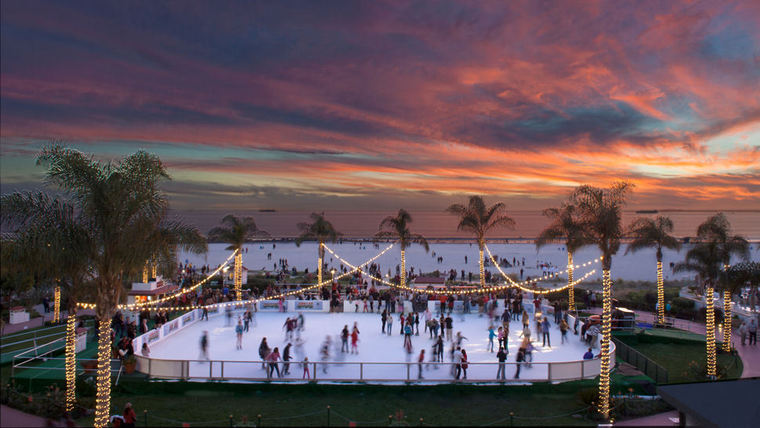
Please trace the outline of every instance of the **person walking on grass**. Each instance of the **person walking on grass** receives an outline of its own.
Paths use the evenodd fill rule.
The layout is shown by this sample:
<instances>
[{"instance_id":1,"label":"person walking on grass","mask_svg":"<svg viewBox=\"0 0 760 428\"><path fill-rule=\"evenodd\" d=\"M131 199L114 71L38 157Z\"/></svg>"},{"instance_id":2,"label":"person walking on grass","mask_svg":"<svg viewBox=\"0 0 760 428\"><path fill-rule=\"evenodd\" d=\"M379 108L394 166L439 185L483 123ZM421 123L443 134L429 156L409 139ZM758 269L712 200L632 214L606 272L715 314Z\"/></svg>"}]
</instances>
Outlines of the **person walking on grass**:
<instances>
[{"instance_id":1,"label":"person walking on grass","mask_svg":"<svg viewBox=\"0 0 760 428\"><path fill-rule=\"evenodd\" d=\"M503 347L500 347L496 357L498 361L498 368L496 378L498 380L505 381L505 363L507 355Z\"/></svg>"}]
</instances>

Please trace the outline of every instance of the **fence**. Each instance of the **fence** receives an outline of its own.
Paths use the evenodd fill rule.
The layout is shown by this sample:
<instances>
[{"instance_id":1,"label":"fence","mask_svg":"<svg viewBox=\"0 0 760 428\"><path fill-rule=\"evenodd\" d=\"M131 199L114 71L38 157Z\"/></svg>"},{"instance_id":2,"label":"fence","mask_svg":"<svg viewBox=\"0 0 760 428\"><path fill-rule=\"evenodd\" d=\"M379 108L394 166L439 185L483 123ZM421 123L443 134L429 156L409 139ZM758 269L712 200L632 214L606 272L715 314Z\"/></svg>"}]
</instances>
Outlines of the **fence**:
<instances>
[{"instance_id":1,"label":"fence","mask_svg":"<svg viewBox=\"0 0 760 428\"><path fill-rule=\"evenodd\" d=\"M269 362L255 361L194 360L175 360L150 358L137 355L137 370L151 378L192 380L248 381L309 382L407 383L411 382L434 383L447 383L456 380L454 374L456 364L447 362L347 362L333 361L276 363L273 367ZM468 362L458 382L473 383L534 382L557 382L593 378L600 373L600 359L564 362L504 362L504 377L497 380L498 362ZM285 372L287 363L290 373L281 377L276 374ZM611 364L615 365L613 353ZM519 378L515 378L519 367Z\"/></svg>"},{"instance_id":2,"label":"fence","mask_svg":"<svg viewBox=\"0 0 760 428\"><path fill-rule=\"evenodd\" d=\"M668 383L668 371L655 362L621 341L618 339L614 338L612 339L616 346L616 355L623 360L634 366L646 375L655 380L657 384Z\"/></svg>"}]
</instances>

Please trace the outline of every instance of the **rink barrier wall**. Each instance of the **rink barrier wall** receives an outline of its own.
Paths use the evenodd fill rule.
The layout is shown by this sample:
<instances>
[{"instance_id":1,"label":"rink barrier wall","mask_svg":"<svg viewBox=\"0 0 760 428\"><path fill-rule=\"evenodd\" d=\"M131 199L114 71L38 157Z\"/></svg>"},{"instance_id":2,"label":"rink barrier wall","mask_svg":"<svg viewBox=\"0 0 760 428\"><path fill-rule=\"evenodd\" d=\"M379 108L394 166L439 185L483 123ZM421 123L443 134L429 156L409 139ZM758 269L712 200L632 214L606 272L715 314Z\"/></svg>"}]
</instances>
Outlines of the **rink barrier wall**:
<instances>
[{"instance_id":1,"label":"rink barrier wall","mask_svg":"<svg viewBox=\"0 0 760 428\"><path fill-rule=\"evenodd\" d=\"M137 371L146 374L149 378L194 381L265 382L297 382L420 383L426 384L459 382L464 383L551 382L561 382L593 378L599 375L601 363L600 359L557 362L504 363L505 371L505 380L495 378L499 367L499 362L468 362L468 378L455 380L452 372L454 363L446 362L428 362L422 363L424 379L419 379L419 362L338 362L332 361L308 362L308 377L305 373L302 362L289 362L290 374L282 377L267 377L270 363L259 361L199 360L176 360L149 358L137 355ZM615 365L615 344L611 343L611 365ZM520 377L515 380L514 375L518 365L521 365ZM281 373L284 369L285 363L279 362L277 366ZM340 374L331 374L339 369Z\"/></svg>"}]
</instances>

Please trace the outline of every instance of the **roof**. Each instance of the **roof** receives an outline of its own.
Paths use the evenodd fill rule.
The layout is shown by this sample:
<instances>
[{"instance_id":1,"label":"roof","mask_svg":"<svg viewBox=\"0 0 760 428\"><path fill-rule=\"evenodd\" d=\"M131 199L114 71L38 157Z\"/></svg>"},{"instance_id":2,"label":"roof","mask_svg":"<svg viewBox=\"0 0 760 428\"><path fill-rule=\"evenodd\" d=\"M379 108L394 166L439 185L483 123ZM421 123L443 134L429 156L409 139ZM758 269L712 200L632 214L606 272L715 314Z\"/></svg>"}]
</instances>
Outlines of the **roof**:
<instances>
[{"instance_id":1,"label":"roof","mask_svg":"<svg viewBox=\"0 0 760 428\"><path fill-rule=\"evenodd\" d=\"M758 406L758 391L760 391L760 378L738 380L659 386L656 392L668 403L694 419L700 425L711 427L743 427L754 426L760 418L760 406Z\"/></svg>"},{"instance_id":2,"label":"roof","mask_svg":"<svg viewBox=\"0 0 760 428\"><path fill-rule=\"evenodd\" d=\"M152 290L130 290L127 294L131 296L152 296L169 293L179 288L178 286L173 284L167 284Z\"/></svg>"},{"instance_id":3,"label":"roof","mask_svg":"<svg viewBox=\"0 0 760 428\"><path fill-rule=\"evenodd\" d=\"M420 283L429 284L444 284L445 282L445 278L437 277L425 276L415 277L414 282L416 284L422 284Z\"/></svg>"}]
</instances>

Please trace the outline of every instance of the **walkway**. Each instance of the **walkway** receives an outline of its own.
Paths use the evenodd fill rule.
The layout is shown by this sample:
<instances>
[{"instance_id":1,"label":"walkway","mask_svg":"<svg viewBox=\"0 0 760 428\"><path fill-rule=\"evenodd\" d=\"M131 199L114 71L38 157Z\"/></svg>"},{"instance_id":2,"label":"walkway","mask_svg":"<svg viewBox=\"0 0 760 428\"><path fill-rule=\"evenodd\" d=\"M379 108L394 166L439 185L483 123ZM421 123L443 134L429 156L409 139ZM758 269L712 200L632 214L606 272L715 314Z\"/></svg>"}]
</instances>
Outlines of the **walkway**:
<instances>
[{"instance_id":1,"label":"walkway","mask_svg":"<svg viewBox=\"0 0 760 428\"><path fill-rule=\"evenodd\" d=\"M18 427L22 428L33 427L65 427L66 425L64 421L49 421L48 419L38 416L26 413L16 409L1 404L0 409L0 426L5 427Z\"/></svg>"}]
</instances>

